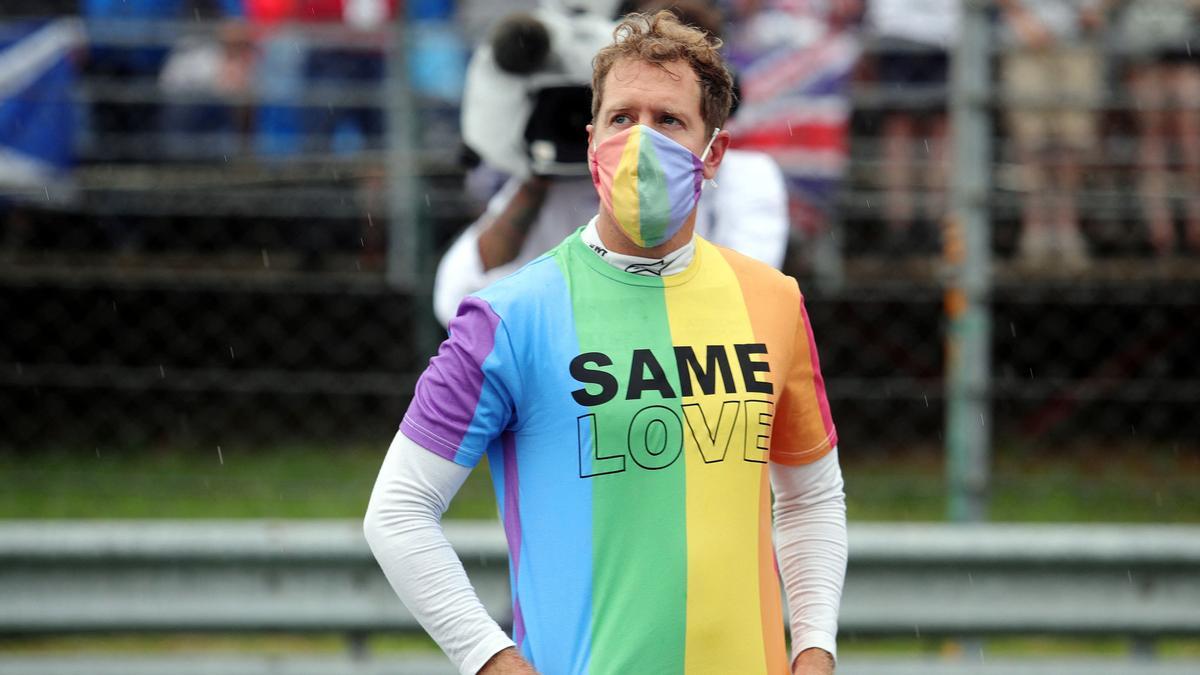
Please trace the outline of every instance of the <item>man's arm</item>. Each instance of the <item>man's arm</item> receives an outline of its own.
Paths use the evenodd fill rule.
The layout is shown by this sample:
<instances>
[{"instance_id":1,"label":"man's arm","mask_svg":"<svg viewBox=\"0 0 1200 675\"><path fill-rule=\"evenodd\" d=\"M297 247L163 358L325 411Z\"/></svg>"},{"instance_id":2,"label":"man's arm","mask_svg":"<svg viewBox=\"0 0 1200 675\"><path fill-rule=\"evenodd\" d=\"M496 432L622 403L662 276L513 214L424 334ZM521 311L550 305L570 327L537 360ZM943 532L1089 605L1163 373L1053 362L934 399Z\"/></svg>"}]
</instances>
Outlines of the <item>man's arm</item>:
<instances>
[{"instance_id":1,"label":"man's arm","mask_svg":"<svg viewBox=\"0 0 1200 675\"><path fill-rule=\"evenodd\" d=\"M847 560L847 538L843 483L836 447L823 457L809 464L794 466L771 462L770 476L774 497L775 548L789 609L793 657L793 673L800 675L826 675L833 672L836 655L837 620Z\"/></svg>"},{"instance_id":2,"label":"man's arm","mask_svg":"<svg viewBox=\"0 0 1200 675\"><path fill-rule=\"evenodd\" d=\"M480 260L485 271L507 264L517 257L531 228L536 221L543 205L550 185L550 178L533 176L521 182L515 193L501 211L481 230L478 241Z\"/></svg>"},{"instance_id":3,"label":"man's arm","mask_svg":"<svg viewBox=\"0 0 1200 675\"><path fill-rule=\"evenodd\" d=\"M398 432L384 460L370 500L364 523L364 532L371 549L395 591L413 615L443 650L463 675L525 675L536 672L516 651L512 641L488 614L472 588L461 562L445 537L439 520L471 470L438 456Z\"/></svg>"}]
</instances>

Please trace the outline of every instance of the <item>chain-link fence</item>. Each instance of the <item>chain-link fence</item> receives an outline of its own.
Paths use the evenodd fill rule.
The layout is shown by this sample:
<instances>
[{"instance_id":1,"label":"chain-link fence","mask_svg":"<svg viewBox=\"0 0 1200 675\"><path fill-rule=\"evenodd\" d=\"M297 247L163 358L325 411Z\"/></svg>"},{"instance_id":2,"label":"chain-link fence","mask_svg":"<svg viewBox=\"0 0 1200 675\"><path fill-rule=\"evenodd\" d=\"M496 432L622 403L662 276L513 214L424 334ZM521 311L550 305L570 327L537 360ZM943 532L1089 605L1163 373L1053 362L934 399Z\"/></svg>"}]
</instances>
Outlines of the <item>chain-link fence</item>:
<instances>
[{"instance_id":1,"label":"chain-link fence","mask_svg":"<svg viewBox=\"0 0 1200 675\"><path fill-rule=\"evenodd\" d=\"M460 87L467 49L445 20L385 18L365 28L340 21L260 22L195 11L146 18L75 16L73 2L48 24L5 19L3 59L33 47L50 75L0 85L4 105L28 108L33 117L1 117L0 164L3 272L0 276L0 444L30 450L54 444L183 443L234 436L270 443L297 438L384 439L393 432L440 331L429 310L430 277L438 255L481 208L464 190L454 86ZM956 165L955 50L980 49L991 77L981 94L963 103L986 121L983 197L970 203L987 216L991 258L984 291L971 296L989 317L989 376L978 396L991 414L979 421L996 447L1084 444L1193 448L1200 435L1200 320L1200 62L1195 3L1165 0L1118 3L1100 14L1084 3L1026 1L987 9L989 42L960 45L958 2L928 3L952 14L936 34L923 33L935 14L893 15L881 1L838 15L765 2L756 11L808 11L817 36L838 34L857 50L847 77L820 90L821 104L846 114L825 119L823 156L836 155L829 201L799 209L787 270L802 278L842 442L858 451L899 446L944 446L947 402L946 339L958 260L947 216L966 167ZM818 41L795 47L801 66L819 63ZM34 141L15 133L32 118L49 129ZM753 17L730 10L735 25L751 26Z\"/></svg>"}]
</instances>

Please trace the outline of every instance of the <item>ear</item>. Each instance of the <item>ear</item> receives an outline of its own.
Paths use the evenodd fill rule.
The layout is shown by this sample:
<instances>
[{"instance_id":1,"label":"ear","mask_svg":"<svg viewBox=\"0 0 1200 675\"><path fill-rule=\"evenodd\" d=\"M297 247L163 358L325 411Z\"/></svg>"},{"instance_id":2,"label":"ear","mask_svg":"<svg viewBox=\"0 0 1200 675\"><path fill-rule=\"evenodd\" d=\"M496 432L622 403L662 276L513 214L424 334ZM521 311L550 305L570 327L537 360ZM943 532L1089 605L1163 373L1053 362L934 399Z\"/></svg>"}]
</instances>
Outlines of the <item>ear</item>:
<instances>
[{"instance_id":1,"label":"ear","mask_svg":"<svg viewBox=\"0 0 1200 675\"><path fill-rule=\"evenodd\" d=\"M721 166L721 160L725 160L725 151L730 149L730 132L726 131L718 131L713 141L713 147L708 149L708 156L704 158L704 178L713 179L716 175L716 169Z\"/></svg>"},{"instance_id":2,"label":"ear","mask_svg":"<svg viewBox=\"0 0 1200 675\"><path fill-rule=\"evenodd\" d=\"M729 131L720 130L713 141L708 154L704 161L703 172L704 179L713 179L716 175L718 169L731 142L731 137Z\"/></svg>"},{"instance_id":3,"label":"ear","mask_svg":"<svg viewBox=\"0 0 1200 675\"><path fill-rule=\"evenodd\" d=\"M589 123L585 128L587 132L587 146L590 151L593 146L593 139L594 125Z\"/></svg>"}]
</instances>

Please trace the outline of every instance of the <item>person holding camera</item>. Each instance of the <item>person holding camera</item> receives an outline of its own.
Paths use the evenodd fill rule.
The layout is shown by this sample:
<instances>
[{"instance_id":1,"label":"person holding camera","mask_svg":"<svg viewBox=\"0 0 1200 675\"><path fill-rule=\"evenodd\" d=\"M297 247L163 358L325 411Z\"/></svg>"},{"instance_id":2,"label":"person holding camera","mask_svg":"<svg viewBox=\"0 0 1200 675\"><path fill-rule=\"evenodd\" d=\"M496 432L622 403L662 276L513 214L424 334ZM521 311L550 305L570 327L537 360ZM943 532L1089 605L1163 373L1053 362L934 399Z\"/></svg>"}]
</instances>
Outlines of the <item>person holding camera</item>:
<instances>
[{"instance_id":1,"label":"person holding camera","mask_svg":"<svg viewBox=\"0 0 1200 675\"><path fill-rule=\"evenodd\" d=\"M568 14L546 9L512 16L499 24L490 41L478 49L469 67L463 105L463 138L488 166L510 177L489 201L483 214L454 241L438 264L434 287L434 312L441 323L447 326L462 298L509 274L553 247L595 212L599 205L588 171L584 127L591 118L589 82L592 56L610 39L613 23L593 13ZM696 231L713 242L737 250L777 268L782 266L789 233L786 185L778 165L765 153L730 149L697 214ZM685 22L719 38L722 16L709 2L678 2L668 3L638 3L649 11L666 4Z\"/></svg>"}]
</instances>

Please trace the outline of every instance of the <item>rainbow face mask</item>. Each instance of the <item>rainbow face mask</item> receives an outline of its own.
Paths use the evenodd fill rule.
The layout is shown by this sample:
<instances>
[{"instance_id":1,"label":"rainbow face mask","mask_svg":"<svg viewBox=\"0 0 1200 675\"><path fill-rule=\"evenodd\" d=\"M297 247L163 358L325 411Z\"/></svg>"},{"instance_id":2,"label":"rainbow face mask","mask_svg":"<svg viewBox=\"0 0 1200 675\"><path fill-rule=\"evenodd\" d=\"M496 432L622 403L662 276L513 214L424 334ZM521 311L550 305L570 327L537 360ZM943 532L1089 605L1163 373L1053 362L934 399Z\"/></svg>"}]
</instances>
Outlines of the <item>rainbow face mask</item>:
<instances>
[{"instance_id":1,"label":"rainbow face mask","mask_svg":"<svg viewBox=\"0 0 1200 675\"><path fill-rule=\"evenodd\" d=\"M715 129L702 156L698 157L686 147L645 125L637 124L592 147L590 162L592 177L601 202L633 243L642 248L651 248L667 242L680 230L696 206L702 191L703 163L720 129Z\"/></svg>"}]
</instances>

